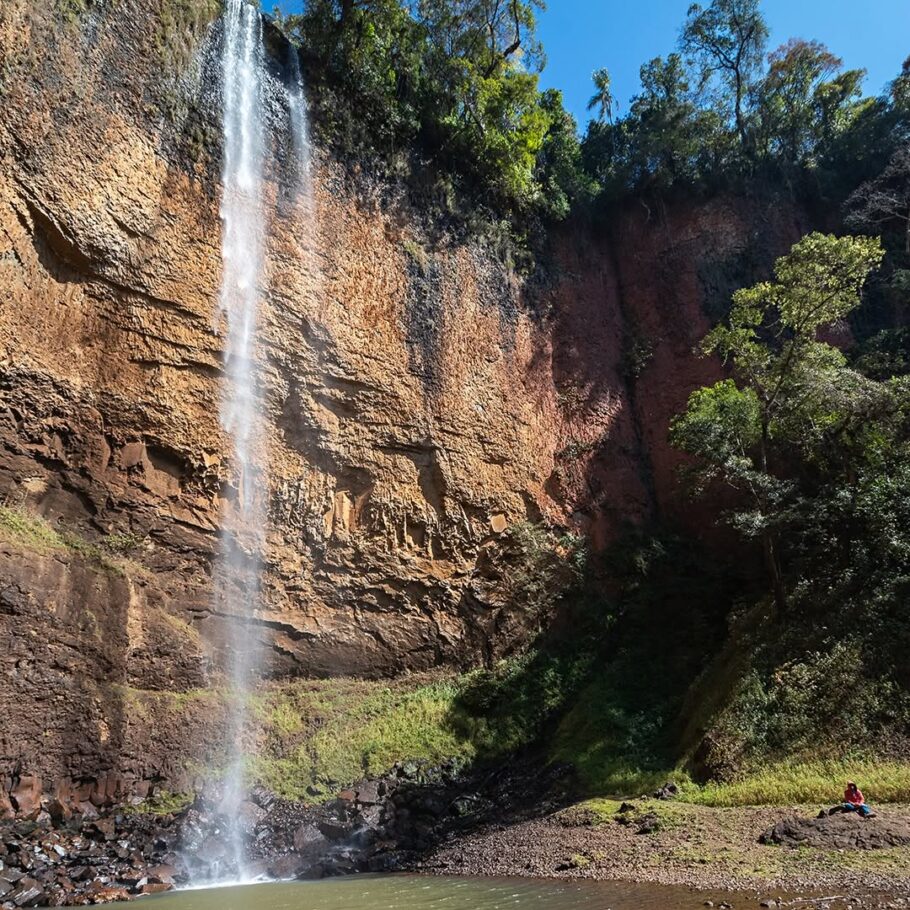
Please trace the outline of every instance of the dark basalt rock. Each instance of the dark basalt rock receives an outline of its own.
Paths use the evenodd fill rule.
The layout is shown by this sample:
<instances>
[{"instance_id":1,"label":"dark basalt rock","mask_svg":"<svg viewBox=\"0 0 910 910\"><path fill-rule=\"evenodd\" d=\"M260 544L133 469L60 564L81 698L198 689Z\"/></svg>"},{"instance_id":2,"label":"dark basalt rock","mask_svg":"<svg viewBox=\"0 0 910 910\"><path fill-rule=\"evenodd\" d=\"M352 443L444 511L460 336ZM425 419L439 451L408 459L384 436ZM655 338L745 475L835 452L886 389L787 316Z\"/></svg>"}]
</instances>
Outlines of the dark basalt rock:
<instances>
[{"instance_id":1,"label":"dark basalt rock","mask_svg":"<svg viewBox=\"0 0 910 910\"><path fill-rule=\"evenodd\" d=\"M553 767L543 773L515 768L467 777L456 761L434 766L424 762L405 762L380 779L360 781L323 805L285 800L261 788L253 790L235 813L223 814L217 787L198 798L190 807L170 816L104 809L88 814L44 813L43 821L8 821L0 824L0 910L46 905L60 906L113 901L163 891L191 880L212 880L237 876L231 833L235 825L244 841L245 872L264 877L310 879L359 872L399 871L419 868L423 856L448 837L486 822L519 817L522 811L538 812L563 806L568 780L566 768Z\"/></svg>"},{"instance_id":2,"label":"dark basalt rock","mask_svg":"<svg viewBox=\"0 0 910 910\"><path fill-rule=\"evenodd\" d=\"M903 818L890 818L886 816L865 819L854 812L819 818L806 818L792 817L780 821L759 838L760 843L793 847L804 846L840 850L844 849L861 850L882 849L910 845L910 822Z\"/></svg>"},{"instance_id":3,"label":"dark basalt rock","mask_svg":"<svg viewBox=\"0 0 910 910\"><path fill-rule=\"evenodd\" d=\"M654 792L653 797L659 800L670 800L674 799L678 796L679 792L678 786L672 782L668 782Z\"/></svg>"}]
</instances>

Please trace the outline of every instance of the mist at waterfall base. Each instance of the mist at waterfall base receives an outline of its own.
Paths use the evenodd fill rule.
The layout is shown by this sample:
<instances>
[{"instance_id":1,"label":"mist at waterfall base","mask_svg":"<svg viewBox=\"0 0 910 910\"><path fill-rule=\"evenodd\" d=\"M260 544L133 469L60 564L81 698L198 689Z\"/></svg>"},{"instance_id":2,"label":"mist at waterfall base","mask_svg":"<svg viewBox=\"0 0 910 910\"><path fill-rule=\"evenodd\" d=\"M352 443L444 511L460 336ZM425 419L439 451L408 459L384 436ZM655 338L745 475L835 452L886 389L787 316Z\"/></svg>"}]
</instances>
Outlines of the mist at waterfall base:
<instances>
[{"instance_id":1,"label":"mist at waterfall base","mask_svg":"<svg viewBox=\"0 0 910 910\"><path fill-rule=\"evenodd\" d=\"M227 876L236 881L249 881L258 875L248 862L241 812L247 786L245 743L247 733L249 696L261 674L262 653L253 624L260 606L262 559L268 516L268 462L261 418L263 397L257 365L257 340L262 304L267 231L266 172L271 144L264 95L270 88L263 39L263 23L258 4L242 0L225 0L221 61L223 153L221 217L222 225L222 267L218 327L224 338L224 373L220 419L229 443L234 482L223 511L220 550L214 573L214 595L217 612L226 619L227 678L231 691L227 740L229 753L219 810L230 851L209 881ZM293 53L289 81L280 87L287 118L290 151L293 161L289 178L296 194L307 180L309 167L306 105L299 66Z\"/></svg>"}]
</instances>

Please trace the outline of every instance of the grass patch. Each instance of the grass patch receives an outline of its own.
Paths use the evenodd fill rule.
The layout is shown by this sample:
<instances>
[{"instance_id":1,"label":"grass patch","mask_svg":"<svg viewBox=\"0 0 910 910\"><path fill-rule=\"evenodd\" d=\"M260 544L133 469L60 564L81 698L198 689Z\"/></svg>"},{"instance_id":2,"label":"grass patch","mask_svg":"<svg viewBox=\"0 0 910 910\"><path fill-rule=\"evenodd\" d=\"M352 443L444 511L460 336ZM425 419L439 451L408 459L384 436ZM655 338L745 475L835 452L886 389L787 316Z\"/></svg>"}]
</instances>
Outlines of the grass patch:
<instances>
[{"instance_id":1,"label":"grass patch","mask_svg":"<svg viewBox=\"0 0 910 910\"><path fill-rule=\"evenodd\" d=\"M588 657L576 655L553 656L532 652L516 659L502 662L493 669L444 678L428 677L385 683L348 679L298 681L270 688L253 697L252 710L260 724L261 746L249 769L250 777L291 798L328 794L366 775L381 775L399 761L414 759L436 763L449 759L467 762L507 758L511 753L538 740L553 717L564 709L589 668Z\"/></svg>"},{"instance_id":2,"label":"grass patch","mask_svg":"<svg viewBox=\"0 0 910 910\"><path fill-rule=\"evenodd\" d=\"M122 811L126 814L172 815L182 811L191 805L194 798L192 794L178 793L172 793L168 791L160 791L137 805L124 807Z\"/></svg>"},{"instance_id":3,"label":"grass patch","mask_svg":"<svg viewBox=\"0 0 910 910\"><path fill-rule=\"evenodd\" d=\"M77 532L54 525L45 518L22 507L0 506L0 538L17 545L41 554L57 552L69 552L105 571L121 576L127 575L126 566L134 565L123 555L140 547L142 540L133 534L115 533L107 535L96 542L88 539Z\"/></svg>"},{"instance_id":4,"label":"grass patch","mask_svg":"<svg viewBox=\"0 0 910 910\"><path fill-rule=\"evenodd\" d=\"M60 533L44 518L19 508L0 506L0 535L7 541L44 553L65 549L67 545Z\"/></svg>"},{"instance_id":5,"label":"grass patch","mask_svg":"<svg viewBox=\"0 0 910 910\"><path fill-rule=\"evenodd\" d=\"M577 810L585 814L592 824L596 825L609 823L614 821L622 804L619 800L600 798L586 800L576 805L572 810Z\"/></svg>"},{"instance_id":6,"label":"grass patch","mask_svg":"<svg viewBox=\"0 0 910 910\"><path fill-rule=\"evenodd\" d=\"M708 783L702 787L685 787L680 798L688 802L717 807L804 804L831 805L840 801L845 782L849 779L856 779L870 803L910 802L910 763L864 759L855 761L822 761L802 763L777 763L734 782Z\"/></svg>"},{"instance_id":7,"label":"grass patch","mask_svg":"<svg viewBox=\"0 0 910 910\"><path fill-rule=\"evenodd\" d=\"M847 779L856 779L870 803L910 803L910 763L865 759L855 760L778 763L730 782L711 782L701 785L694 783L686 772L680 768L642 772L605 763L599 766L598 782L606 796L638 800L641 794L649 794L664 782L672 780L679 786L679 797L673 802L648 801L649 807L660 814L666 808L671 813L681 804L721 808L756 806L818 805L829 806L839 802ZM580 804L592 812L608 817L618 804L617 800L606 798L591 798Z\"/></svg>"},{"instance_id":8,"label":"grass patch","mask_svg":"<svg viewBox=\"0 0 910 910\"><path fill-rule=\"evenodd\" d=\"M367 775L380 775L401 760L425 760L436 763L451 758L470 760L476 756L475 745L461 736L451 722L451 714L459 689L454 681L431 681L413 688L348 679L301 681L271 689L253 698L253 709L261 725L265 748L251 761L250 776L287 798L332 794L337 788Z\"/></svg>"}]
</instances>

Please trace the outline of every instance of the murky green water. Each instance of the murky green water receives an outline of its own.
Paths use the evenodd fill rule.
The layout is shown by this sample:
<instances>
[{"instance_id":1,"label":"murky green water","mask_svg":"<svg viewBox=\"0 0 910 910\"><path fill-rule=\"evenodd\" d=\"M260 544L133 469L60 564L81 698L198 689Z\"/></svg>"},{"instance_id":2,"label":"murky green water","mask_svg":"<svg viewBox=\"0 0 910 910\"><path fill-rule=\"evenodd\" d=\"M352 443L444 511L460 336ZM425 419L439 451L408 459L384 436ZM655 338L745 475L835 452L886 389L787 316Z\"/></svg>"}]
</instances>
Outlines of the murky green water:
<instances>
[{"instance_id":1,"label":"murky green water","mask_svg":"<svg viewBox=\"0 0 910 910\"><path fill-rule=\"evenodd\" d=\"M621 883L567 883L529 879L453 878L409 875L388 876L354 876L314 882L264 884L171 892L142 902L150 910L526 910L683 910L694 910L703 906L706 894L681 888Z\"/></svg>"}]
</instances>

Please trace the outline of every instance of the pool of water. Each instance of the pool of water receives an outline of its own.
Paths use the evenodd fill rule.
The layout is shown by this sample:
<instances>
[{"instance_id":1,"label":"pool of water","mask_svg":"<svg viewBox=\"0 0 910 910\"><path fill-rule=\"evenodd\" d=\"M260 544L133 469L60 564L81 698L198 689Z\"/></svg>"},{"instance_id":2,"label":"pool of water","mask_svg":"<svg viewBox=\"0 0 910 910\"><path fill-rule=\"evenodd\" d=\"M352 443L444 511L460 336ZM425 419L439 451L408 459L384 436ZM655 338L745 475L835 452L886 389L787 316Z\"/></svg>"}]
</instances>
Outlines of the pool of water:
<instances>
[{"instance_id":1,"label":"pool of water","mask_svg":"<svg viewBox=\"0 0 910 910\"><path fill-rule=\"evenodd\" d=\"M143 905L155 910L515 910L520 907L535 910L695 910L702 907L708 895L683 888L608 882L590 882L568 883L549 880L420 876L416 875L385 875L381 876L352 876L313 882L269 883L171 892L143 901ZM725 895L714 895L715 902L722 900Z\"/></svg>"}]
</instances>

